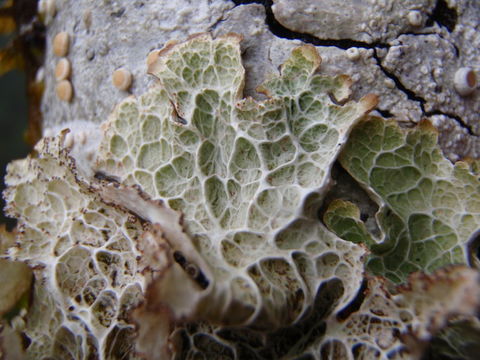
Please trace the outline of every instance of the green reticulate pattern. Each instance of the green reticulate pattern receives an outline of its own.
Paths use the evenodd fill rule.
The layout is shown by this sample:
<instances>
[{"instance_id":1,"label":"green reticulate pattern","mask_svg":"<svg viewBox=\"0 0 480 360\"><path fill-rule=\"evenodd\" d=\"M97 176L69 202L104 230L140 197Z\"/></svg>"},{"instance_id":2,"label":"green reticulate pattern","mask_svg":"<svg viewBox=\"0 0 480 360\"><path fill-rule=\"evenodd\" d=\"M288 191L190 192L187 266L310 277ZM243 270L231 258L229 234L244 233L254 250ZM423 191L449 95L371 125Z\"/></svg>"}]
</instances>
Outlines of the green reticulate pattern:
<instances>
[{"instance_id":1,"label":"green reticulate pattern","mask_svg":"<svg viewBox=\"0 0 480 360\"><path fill-rule=\"evenodd\" d=\"M34 270L33 300L27 314L15 317L16 329L28 337L26 359L159 359L389 359L412 358L405 347L415 339L424 343L455 314L471 320L479 307L478 271L461 266L440 267L451 263L466 263L466 243L478 227L478 181L463 163L452 165L440 155L434 131L426 124L406 132L392 122L374 118L357 123L375 104L370 96L357 103L346 102L351 81L345 76L325 77L315 74L321 60L312 46L296 48L280 72L260 87L268 100L240 99L244 78L237 35L229 35L213 40L206 34L164 48L150 70L160 82L140 98L122 101L104 125L105 134L98 154L97 179L79 177L63 131L57 138L43 138L30 157L9 164L6 184L7 213L18 219L14 246L9 249L8 259L25 262ZM377 217L384 237L378 240L369 234L355 205L341 200L333 202L325 214L325 223L345 240L326 229L317 218L318 206L327 190L331 168L349 135L340 163L377 199L381 209ZM401 283L411 271L424 270L434 274L412 274L407 285L391 289L383 278L370 278L365 282L363 243L372 250L367 265L371 271ZM208 303L210 313L200 306L180 319L175 318L176 299ZM151 224L124 210L121 205L135 213L142 205L159 219ZM171 209L181 212L181 224L158 226L162 219L180 219ZM161 281L180 270L182 282ZM178 239L192 241L179 255ZM146 345L142 354L135 353L139 343ZM198 274L209 275L198 287ZM138 185L144 193L127 185ZM123 198L116 203L111 194ZM134 315L138 329L130 321Z\"/></svg>"},{"instance_id":2,"label":"green reticulate pattern","mask_svg":"<svg viewBox=\"0 0 480 360\"><path fill-rule=\"evenodd\" d=\"M422 271L431 272L448 264L466 264L468 259L468 243L480 226L480 181L470 172L467 163L459 162L453 165L443 156L437 144L437 135L435 129L427 122L422 123L414 129L407 131L400 129L395 122L376 118L371 118L358 125L352 133L340 159L342 166L378 200L380 211L376 216L384 238L376 239L369 234L359 216L359 212L354 204L340 200L332 203L324 217L327 226L341 237L356 243L363 243L368 245L372 253L367 263L368 268L375 274L382 275L396 282L404 282L407 276L414 271Z\"/></svg>"},{"instance_id":3,"label":"green reticulate pattern","mask_svg":"<svg viewBox=\"0 0 480 360\"><path fill-rule=\"evenodd\" d=\"M104 204L87 186L76 180L74 164L64 149L63 134L55 138L45 138L35 147L36 154L9 164L6 180L8 188L4 194L7 204L7 213L18 219L16 246L9 249L9 258L24 262L34 269L35 280L31 307L28 311L25 328L19 329L29 338L26 359L115 359L134 358L133 347L134 328L129 319L131 309L141 301L144 283L136 258L140 254L135 244L143 229L138 219L120 210Z\"/></svg>"},{"instance_id":4,"label":"green reticulate pattern","mask_svg":"<svg viewBox=\"0 0 480 360\"><path fill-rule=\"evenodd\" d=\"M363 250L354 244L340 239L325 229L317 219L318 200L326 189L331 168L352 126L375 105L375 99L367 97L357 103L335 104L331 97L343 102L349 94L350 81L346 76L328 77L315 74L321 60L313 46L303 46L295 49L281 69L281 74L265 82L259 89L268 96L268 100L241 99L244 79L238 36L230 35L213 40L206 33L164 50L149 71L159 79L159 85L137 99L130 98L119 104L106 126L106 136L99 157L99 168L106 173L117 176L126 184L137 184L154 199L164 199L169 206L184 215L184 225L196 248L211 266L215 279L208 279L228 303L237 303L235 323L256 322L270 326L290 323L299 317L311 304L320 283L335 277L341 279L344 294L338 304L343 305L352 298L361 281Z\"/></svg>"}]
</instances>

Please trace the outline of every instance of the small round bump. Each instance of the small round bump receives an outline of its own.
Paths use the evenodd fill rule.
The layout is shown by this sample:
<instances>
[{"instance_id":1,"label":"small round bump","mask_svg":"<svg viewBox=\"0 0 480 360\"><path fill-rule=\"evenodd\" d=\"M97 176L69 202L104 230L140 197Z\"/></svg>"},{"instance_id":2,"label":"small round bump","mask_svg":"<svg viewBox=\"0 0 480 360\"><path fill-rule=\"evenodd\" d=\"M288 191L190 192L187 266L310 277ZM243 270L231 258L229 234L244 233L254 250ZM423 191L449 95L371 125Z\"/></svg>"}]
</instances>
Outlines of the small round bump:
<instances>
[{"instance_id":1,"label":"small round bump","mask_svg":"<svg viewBox=\"0 0 480 360\"><path fill-rule=\"evenodd\" d=\"M59 81L64 80L69 78L71 74L71 66L70 61L66 58L61 58L57 63L55 70L55 77L57 81Z\"/></svg>"},{"instance_id":2,"label":"small round bump","mask_svg":"<svg viewBox=\"0 0 480 360\"><path fill-rule=\"evenodd\" d=\"M46 0L39 0L37 4L37 10L39 14L44 15L46 13L47 9L47 7Z\"/></svg>"},{"instance_id":3,"label":"small round bump","mask_svg":"<svg viewBox=\"0 0 480 360\"><path fill-rule=\"evenodd\" d=\"M391 89L395 88L395 84L393 80L388 78L384 80L384 83L386 87Z\"/></svg>"},{"instance_id":4,"label":"small round bump","mask_svg":"<svg viewBox=\"0 0 480 360\"><path fill-rule=\"evenodd\" d=\"M469 95L476 89L477 85L477 79L474 70L469 67L462 67L456 71L454 78L454 86L456 90L461 96L465 96Z\"/></svg>"},{"instance_id":5,"label":"small round bump","mask_svg":"<svg viewBox=\"0 0 480 360\"><path fill-rule=\"evenodd\" d=\"M70 41L69 34L66 32L60 32L54 37L53 42L53 51L56 56L63 57L67 55L68 54Z\"/></svg>"},{"instance_id":6,"label":"small round bump","mask_svg":"<svg viewBox=\"0 0 480 360\"><path fill-rule=\"evenodd\" d=\"M83 17L83 21L86 29L89 30L91 26L92 22L92 12L89 10L88 10L84 12Z\"/></svg>"},{"instance_id":7,"label":"small round bump","mask_svg":"<svg viewBox=\"0 0 480 360\"><path fill-rule=\"evenodd\" d=\"M349 48L346 50L346 54L348 58L349 59L353 61L358 60L360 57L360 53L358 48L352 47L353 48Z\"/></svg>"},{"instance_id":8,"label":"small round bump","mask_svg":"<svg viewBox=\"0 0 480 360\"><path fill-rule=\"evenodd\" d=\"M412 11L411 11L407 14L407 18L410 25L416 27L420 26L422 23L422 15L420 11L414 10Z\"/></svg>"},{"instance_id":9,"label":"small round bump","mask_svg":"<svg viewBox=\"0 0 480 360\"><path fill-rule=\"evenodd\" d=\"M86 159L89 161L93 161L95 157L95 152L91 150L92 151L88 151L86 154Z\"/></svg>"},{"instance_id":10,"label":"small round bump","mask_svg":"<svg viewBox=\"0 0 480 360\"><path fill-rule=\"evenodd\" d=\"M81 132L78 132L76 137L78 142L82 145L85 145L87 140L87 134L83 131L79 131Z\"/></svg>"},{"instance_id":11,"label":"small round bump","mask_svg":"<svg viewBox=\"0 0 480 360\"><path fill-rule=\"evenodd\" d=\"M118 89L123 91L128 90L131 85L132 81L132 77L131 72L124 68L119 68L113 72L112 78L112 82L114 86Z\"/></svg>"},{"instance_id":12,"label":"small round bump","mask_svg":"<svg viewBox=\"0 0 480 360\"><path fill-rule=\"evenodd\" d=\"M98 47L98 53L102 56L103 56L107 55L110 49L107 43L101 43Z\"/></svg>"},{"instance_id":13,"label":"small round bump","mask_svg":"<svg viewBox=\"0 0 480 360\"><path fill-rule=\"evenodd\" d=\"M61 80L63 81L58 82L56 87L56 91L57 97L61 100L66 102L70 102L73 96L73 89L71 84L70 81L66 80Z\"/></svg>"}]
</instances>

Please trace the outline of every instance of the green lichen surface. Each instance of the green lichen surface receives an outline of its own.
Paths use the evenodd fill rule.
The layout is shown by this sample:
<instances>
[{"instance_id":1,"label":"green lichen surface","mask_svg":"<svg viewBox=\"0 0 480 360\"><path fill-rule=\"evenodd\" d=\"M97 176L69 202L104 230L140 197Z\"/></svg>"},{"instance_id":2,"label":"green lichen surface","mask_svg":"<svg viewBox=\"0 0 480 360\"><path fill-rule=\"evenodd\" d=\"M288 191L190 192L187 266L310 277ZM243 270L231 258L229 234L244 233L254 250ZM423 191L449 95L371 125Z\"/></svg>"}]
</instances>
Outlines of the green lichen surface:
<instances>
[{"instance_id":1,"label":"green lichen surface","mask_svg":"<svg viewBox=\"0 0 480 360\"><path fill-rule=\"evenodd\" d=\"M137 184L153 198L166 200L169 206L183 214L185 227L196 248L212 269L214 279L209 279L218 294L209 298L209 303L217 304L213 298L227 298L229 303L217 305L222 309L238 302L237 317L232 323L259 322L276 325L292 323L309 307L319 285L332 276L340 277L345 291L341 304L351 298L360 278L354 269L360 261L361 248L332 236L317 220L318 199L328 185L330 170L351 128L374 104L371 97L337 106L330 98L329 93L343 101L348 94L350 82L345 76L327 77L315 74L321 60L313 46L298 47L281 69L281 74L265 82L260 88L270 99L261 102L241 98L244 76L237 36L213 40L206 34L169 48L150 69L162 85L137 99L129 99L119 105L109 122L100 165L103 171L118 176L125 184Z\"/></svg>"},{"instance_id":2,"label":"green lichen surface","mask_svg":"<svg viewBox=\"0 0 480 360\"><path fill-rule=\"evenodd\" d=\"M396 123L377 118L372 118L356 126L340 158L342 166L377 199L381 209L378 215L379 225L383 233L383 238L376 240L367 232L365 226L360 220L355 205L341 201L334 202L325 215L326 224L341 237L357 243L366 243L373 253L366 264L373 273L385 276L396 282L403 282L410 273L418 270L429 272L449 264L466 264L468 259L468 242L479 228L480 220L480 182L469 170L467 164L460 162L454 165L444 158L438 145L436 131L427 123L423 123L413 130L407 131L400 129Z\"/></svg>"},{"instance_id":3,"label":"green lichen surface","mask_svg":"<svg viewBox=\"0 0 480 360\"><path fill-rule=\"evenodd\" d=\"M139 220L120 210L108 206L83 183L76 179L75 169L63 145L64 135L53 138L45 138L36 147L37 154L9 164L6 180L9 187L4 195L8 203L7 213L18 218L17 245L10 249L9 256L18 261L23 261L33 268L35 278L32 302L25 327L21 329L31 342L26 353L26 359L84 359L88 358L117 359L132 355L133 324L129 318L129 312L142 298L143 277L136 259L139 254L135 242L143 231ZM127 344L122 353L116 355L112 341L123 337Z\"/></svg>"},{"instance_id":4,"label":"green lichen surface","mask_svg":"<svg viewBox=\"0 0 480 360\"><path fill-rule=\"evenodd\" d=\"M25 354L27 359L361 359L412 358L407 345L427 341L455 313L471 320L479 304L478 271L462 266L444 266L467 263L467 242L478 228L479 183L464 164L450 165L437 147L435 133L425 124L406 132L392 122L365 116L377 104L374 96L348 102L351 82L347 76L328 77L317 74L321 59L312 45L296 48L279 71L258 88L268 99L261 101L242 97L244 77L238 35L228 35L214 39L203 33L180 43L168 43L148 70L159 82L141 97L122 100L102 127L95 164L89 163L73 140L66 141L66 132L40 141L31 157L11 163L8 169L6 198L8 214L19 219L14 242L9 238L8 259L27 263L33 270L33 295L28 313L15 318L13 330L29 339ZM331 233L318 218L318 211L331 186L331 169L337 159L381 207L377 216L382 239L371 235L356 206L344 200L333 201L323 217ZM365 274L364 266L381 276L373 279ZM406 284L395 288L385 278ZM4 334L0 332L0 353Z\"/></svg>"}]
</instances>

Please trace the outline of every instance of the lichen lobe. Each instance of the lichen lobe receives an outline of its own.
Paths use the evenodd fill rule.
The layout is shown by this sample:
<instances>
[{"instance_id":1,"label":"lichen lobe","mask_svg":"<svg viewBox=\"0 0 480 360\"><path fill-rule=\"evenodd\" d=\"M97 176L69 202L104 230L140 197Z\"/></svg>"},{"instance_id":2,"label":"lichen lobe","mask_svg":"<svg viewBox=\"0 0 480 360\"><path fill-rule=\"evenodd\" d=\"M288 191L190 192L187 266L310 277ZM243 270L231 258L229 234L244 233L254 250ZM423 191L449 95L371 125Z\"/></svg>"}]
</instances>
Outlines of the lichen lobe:
<instances>
[{"instance_id":1,"label":"lichen lobe","mask_svg":"<svg viewBox=\"0 0 480 360\"><path fill-rule=\"evenodd\" d=\"M304 355L319 359L326 356L390 358L406 351L404 336L425 342L455 314L471 316L478 305L478 272L464 267L443 267L466 260L466 240L478 226L478 183L463 165L449 166L436 146L436 139L426 125L407 133L389 122L366 116L378 103L375 95L367 95L357 102L349 101L351 80L343 75L331 77L318 74L321 59L314 47L306 45L295 49L278 73L257 88L269 98L263 101L242 98L245 71L242 65L238 35L229 34L213 40L209 34L198 34L182 42L169 42L148 69L159 83L137 99L131 96L120 103L102 127L102 138L94 170L79 174L73 154L65 144L66 131L53 138L45 138L36 146L37 155L10 164L6 196L9 214L19 218L17 244L9 250L9 258L23 261L35 268L34 302L24 332L32 341L26 352L29 358L65 358L68 351L75 359L143 356L147 358L292 358ZM390 242L380 243L369 234L355 205L342 200L331 203L324 216L331 233L318 218L318 210L331 182L331 168L338 158L353 178L374 194L382 211L378 214L381 229ZM367 277L364 301L344 320L337 316L357 295ZM429 253L424 245L434 238L441 240L442 248ZM419 179L425 180L401 193L395 190ZM431 233L414 233L418 224L427 224ZM395 288L383 277L410 285ZM448 292L448 307L440 296ZM452 233L441 224L448 220ZM463 216L450 216L461 208ZM461 198L470 200L463 208ZM430 274L411 273L420 269ZM398 256L405 247L411 251Z\"/></svg>"}]
</instances>

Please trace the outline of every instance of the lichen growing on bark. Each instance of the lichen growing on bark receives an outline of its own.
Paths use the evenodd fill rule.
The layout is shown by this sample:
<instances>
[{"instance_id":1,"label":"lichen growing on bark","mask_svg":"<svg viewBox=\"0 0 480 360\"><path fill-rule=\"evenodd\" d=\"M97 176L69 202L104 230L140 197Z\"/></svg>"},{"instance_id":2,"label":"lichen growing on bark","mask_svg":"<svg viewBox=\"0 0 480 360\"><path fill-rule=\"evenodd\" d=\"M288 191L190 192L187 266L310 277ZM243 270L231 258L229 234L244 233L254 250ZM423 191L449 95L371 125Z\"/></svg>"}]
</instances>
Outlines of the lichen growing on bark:
<instances>
[{"instance_id":1,"label":"lichen growing on bark","mask_svg":"<svg viewBox=\"0 0 480 360\"><path fill-rule=\"evenodd\" d=\"M414 341L426 341L454 315L472 316L478 304L479 292L477 271L452 264L467 263L468 241L477 228L478 180L461 164L452 167L437 148L435 135L425 126L409 133L384 120L367 116L376 104L376 97L368 94L358 102L349 101L351 80L345 76L328 77L317 74L321 59L312 46L297 47L277 74L258 88L268 100L242 99L244 72L237 35L230 34L214 39L202 33L183 42L169 42L149 69L159 82L142 96L122 101L103 125L95 160L87 162L67 145L67 131L42 139L33 155L10 164L5 195L8 214L19 220L15 245L9 248L8 259L23 261L33 268L35 279L32 303L19 330L31 340L26 350L27 358L115 359L134 358L308 358L409 357ZM384 244L377 244L359 220L358 209L349 203L334 203L325 214L326 224L339 235L328 230L318 217L318 209L331 186L331 169L337 158L359 183L367 188L380 203L379 224L386 234ZM434 252L420 249L421 244L435 247ZM405 284L393 288L388 279ZM412 214L412 208L426 211Z\"/></svg>"}]
</instances>

